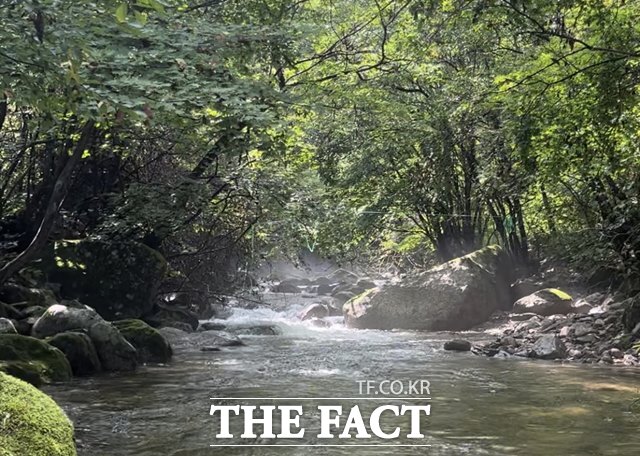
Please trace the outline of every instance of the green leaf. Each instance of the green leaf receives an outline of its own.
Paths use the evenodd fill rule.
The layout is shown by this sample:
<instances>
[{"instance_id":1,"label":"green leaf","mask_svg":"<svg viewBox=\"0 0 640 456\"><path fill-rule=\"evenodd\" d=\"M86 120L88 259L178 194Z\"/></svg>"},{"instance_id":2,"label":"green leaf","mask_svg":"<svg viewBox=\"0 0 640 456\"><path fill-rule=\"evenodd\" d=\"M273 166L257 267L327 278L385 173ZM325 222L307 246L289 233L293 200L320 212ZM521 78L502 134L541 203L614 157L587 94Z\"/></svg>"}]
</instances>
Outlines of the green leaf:
<instances>
[{"instance_id":1,"label":"green leaf","mask_svg":"<svg viewBox=\"0 0 640 456\"><path fill-rule=\"evenodd\" d=\"M122 23L126 22L127 15L128 11L128 7L126 3L122 3L116 8L115 15L115 16L118 22Z\"/></svg>"},{"instance_id":2,"label":"green leaf","mask_svg":"<svg viewBox=\"0 0 640 456\"><path fill-rule=\"evenodd\" d=\"M135 15L136 20L140 25L144 26L147 23L148 19L148 14L144 12L137 12L136 10Z\"/></svg>"}]
</instances>

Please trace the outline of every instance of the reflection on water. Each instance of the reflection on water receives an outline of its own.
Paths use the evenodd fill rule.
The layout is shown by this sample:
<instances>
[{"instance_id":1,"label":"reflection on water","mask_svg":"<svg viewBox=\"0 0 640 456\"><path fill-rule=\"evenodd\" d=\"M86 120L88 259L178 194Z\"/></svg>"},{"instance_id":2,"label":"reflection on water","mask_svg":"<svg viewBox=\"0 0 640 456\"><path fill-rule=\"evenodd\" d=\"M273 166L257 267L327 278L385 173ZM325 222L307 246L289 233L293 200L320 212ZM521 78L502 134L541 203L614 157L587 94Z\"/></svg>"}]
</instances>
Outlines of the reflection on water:
<instances>
[{"instance_id":1,"label":"reflection on water","mask_svg":"<svg viewBox=\"0 0 640 456\"><path fill-rule=\"evenodd\" d=\"M279 336L246 336L247 347L228 348L221 352L201 352L187 344L177 346L174 362L167 367L148 367L130 375L108 375L76 380L71 384L51 387L47 390L65 409L76 424L79 455L158 456L321 454L377 455L381 454L476 455L637 455L640 447L640 415L631 404L640 394L640 372L593 366L562 365L557 363L488 359L465 354L443 352L440 348L449 335L371 331L351 331L341 327L318 329L295 323L296 307L279 315L269 311L241 311L231 319L232 323L276 322L284 333ZM431 387L431 416L423 427L427 448L373 448L369 447L339 448L302 447L298 448L214 448L217 421L209 416L210 397L354 397L358 395L358 379L429 379ZM412 403L402 397L388 401L357 401L365 417L375 405ZM317 443L315 423L307 431L307 443ZM305 413L313 413L317 402L305 402ZM346 410L356 403L343 400ZM256 441L260 444L282 442ZM352 439L346 443L363 443ZM400 439L390 443L407 443Z\"/></svg>"}]
</instances>

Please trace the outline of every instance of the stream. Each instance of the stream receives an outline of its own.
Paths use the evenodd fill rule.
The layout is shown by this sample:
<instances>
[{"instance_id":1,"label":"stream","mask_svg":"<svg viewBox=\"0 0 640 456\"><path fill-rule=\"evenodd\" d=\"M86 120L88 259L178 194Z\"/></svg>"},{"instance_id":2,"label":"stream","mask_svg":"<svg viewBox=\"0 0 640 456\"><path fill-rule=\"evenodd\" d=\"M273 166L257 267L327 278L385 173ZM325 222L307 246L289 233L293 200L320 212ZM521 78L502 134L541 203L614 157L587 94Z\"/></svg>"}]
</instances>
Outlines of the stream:
<instances>
[{"instance_id":1,"label":"stream","mask_svg":"<svg viewBox=\"0 0 640 456\"><path fill-rule=\"evenodd\" d=\"M640 370L525 360L488 359L467 353L443 352L442 343L453 336L449 333L390 332L346 329L336 317L331 328L317 328L295 317L305 303L291 299L279 311L263 308L252 310L237 309L224 323L232 327L259 324L277 325L280 335L241 335L247 346L223 348L220 352L203 352L189 343L192 333L174 346L174 359L169 366L146 366L131 374L105 374L45 388L75 421L79 455L158 456L321 454L351 455L408 454L445 455L637 455L640 444L640 406L633 401L640 396ZM321 398L352 398L329 401L330 405L360 406L364 416L379 404L431 404L431 414L420 426L426 437L418 442L429 447L348 447L363 441L334 439L341 447L210 447L217 442L218 422L208 414L212 403L258 405L275 404L303 405L312 415ZM429 380L431 401L406 395L359 401L359 380ZM319 423L312 421L306 428L306 437L296 443L321 444L313 427ZM212 401L211 398L310 398L302 400ZM235 439L227 442L235 444L274 444L282 441ZM374 438L368 444L416 444L403 438L386 441ZM471 340L491 337L486 334L469 332L463 336Z\"/></svg>"}]
</instances>

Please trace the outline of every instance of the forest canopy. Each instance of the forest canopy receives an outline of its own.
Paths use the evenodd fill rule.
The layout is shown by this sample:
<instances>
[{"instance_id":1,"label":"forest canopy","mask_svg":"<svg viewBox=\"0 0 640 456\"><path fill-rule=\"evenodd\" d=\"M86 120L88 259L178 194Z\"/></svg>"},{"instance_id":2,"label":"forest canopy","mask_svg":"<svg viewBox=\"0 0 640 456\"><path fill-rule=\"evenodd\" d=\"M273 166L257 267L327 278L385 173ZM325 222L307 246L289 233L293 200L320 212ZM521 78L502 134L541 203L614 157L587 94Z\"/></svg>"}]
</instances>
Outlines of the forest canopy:
<instances>
[{"instance_id":1,"label":"forest canopy","mask_svg":"<svg viewBox=\"0 0 640 456\"><path fill-rule=\"evenodd\" d=\"M405 267L449 259L496 242L524 264L543 254L553 254L593 272L604 267L639 287L640 213L640 108L638 102L640 67L640 1L504 0L100 0L4 0L0 5L0 200L0 283L18 272L57 239L94 238L110 241L137 240L161 251L169 261L176 287L226 286L226 273L249 269L265 259L310 250L331 257Z\"/></svg>"}]
</instances>

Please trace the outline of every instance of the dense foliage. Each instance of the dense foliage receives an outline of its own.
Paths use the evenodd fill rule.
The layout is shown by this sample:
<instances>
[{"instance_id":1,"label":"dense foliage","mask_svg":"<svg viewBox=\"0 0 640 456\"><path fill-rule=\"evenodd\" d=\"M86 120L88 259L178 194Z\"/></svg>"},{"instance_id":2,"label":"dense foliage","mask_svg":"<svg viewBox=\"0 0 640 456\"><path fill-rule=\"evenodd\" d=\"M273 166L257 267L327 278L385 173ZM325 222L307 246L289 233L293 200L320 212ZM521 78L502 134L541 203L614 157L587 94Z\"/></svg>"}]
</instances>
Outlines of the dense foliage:
<instances>
[{"instance_id":1,"label":"dense foliage","mask_svg":"<svg viewBox=\"0 0 640 456\"><path fill-rule=\"evenodd\" d=\"M307 249L341 257L419 264L450 258L498 241L524 264L533 253L550 252L590 267L606 265L637 284L640 239L640 175L638 80L640 76L640 3L636 1L510 0L100 0L11 0L0 3L4 27L0 32L0 227L6 264L0 272L0 281L33 259L51 238L92 236L110 239L135 238L161 250L173 264L176 287L203 287L220 280L220 271L236 271L264 258Z\"/></svg>"}]
</instances>

